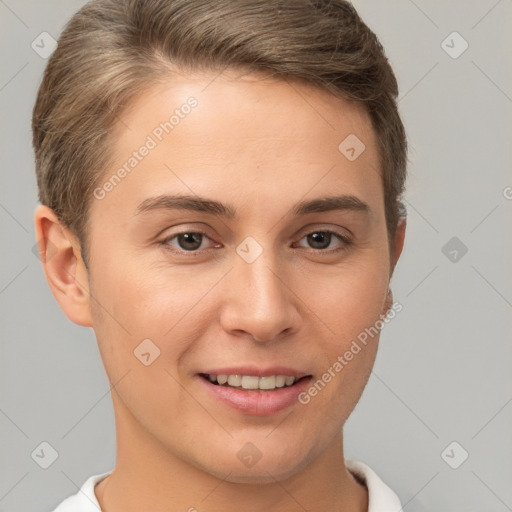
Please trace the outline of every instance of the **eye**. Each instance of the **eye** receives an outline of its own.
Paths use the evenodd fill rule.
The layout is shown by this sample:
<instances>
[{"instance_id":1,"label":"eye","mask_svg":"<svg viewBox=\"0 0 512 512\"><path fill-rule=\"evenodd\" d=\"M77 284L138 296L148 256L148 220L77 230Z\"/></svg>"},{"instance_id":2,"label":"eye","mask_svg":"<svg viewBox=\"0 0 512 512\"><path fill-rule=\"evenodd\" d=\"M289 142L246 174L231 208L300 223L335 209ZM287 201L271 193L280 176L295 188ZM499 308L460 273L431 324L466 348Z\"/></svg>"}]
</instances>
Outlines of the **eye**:
<instances>
[{"instance_id":1,"label":"eye","mask_svg":"<svg viewBox=\"0 0 512 512\"><path fill-rule=\"evenodd\" d=\"M183 254L188 253L192 255L208 249L206 241L210 240L214 247L220 247L220 244L216 244L202 231L192 231L190 230L172 234L159 242L165 249L175 253ZM302 237L299 242L305 240L313 250L326 253L336 253L347 249L351 242L348 236L337 232L326 230L317 230L309 233ZM338 241L338 247L334 246L336 241Z\"/></svg>"},{"instance_id":2,"label":"eye","mask_svg":"<svg viewBox=\"0 0 512 512\"><path fill-rule=\"evenodd\" d=\"M325 230L317 230L305 235L301 240L306 239L308 244L314 249L324 252L336 252L344 250L350 245L351 241L347 236L336 232ZM332 249L331 243L337 240L339 243L337 248ZM329 248L331 250L324 250Z\"/></svg>"},{"instance_id":3,"label":"eye","mask_svg":"<svg viewBox=\"0 0 512 512\"><path fill-rule=\"evenodd\" d=\"M169 250L176 252L192 252L197 251L200 249L205 249L203 243L205 239L210 240L206 233L199 231L183 231L169 236L160 242L159 243ZM171 246L178 247L177 250L170 247ZM172 241L176 239L176 246Z\"/></svg>"}]
</instances>

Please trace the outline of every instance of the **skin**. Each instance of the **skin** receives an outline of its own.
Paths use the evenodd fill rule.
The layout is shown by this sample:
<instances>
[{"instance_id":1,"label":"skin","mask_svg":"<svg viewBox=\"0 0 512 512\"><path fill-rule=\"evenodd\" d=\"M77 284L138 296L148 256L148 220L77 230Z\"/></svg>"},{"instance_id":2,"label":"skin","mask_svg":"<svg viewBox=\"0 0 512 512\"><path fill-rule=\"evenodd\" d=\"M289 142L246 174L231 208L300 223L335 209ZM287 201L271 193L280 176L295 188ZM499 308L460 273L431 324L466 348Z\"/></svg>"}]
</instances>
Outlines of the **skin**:
<instances>
[{"instance_id":1,"label":"skin","mask_svg":"<svg viewBox=\"0 0 512 512\"><path fill-rule=\"evenodd\" d=\"M405 221L400 222L390 250L385 222L384 201L375 134L363 108L307 85L250 74L225 73L219 76L206 73L186 76L180 74L145 91L126 109L112 132L113 166L105 176L107 180L166 118L192 95L199 103L103 200L93 199L90 212L90 258L88 270L82 260L79 243L46 206L38 206L35 215L37 239L51 240L52 255L43 265L50 288L70 321L94 328L103 363L111 384L117 436L116 469L94 489L104 512L189 510L193 506L199 511L322 510L367 511L368 492L344 466L342 428L366 385L377 352L377 335L306 406L299 403L269 416L249 416L210 397L196 373L203 369L248 364L264 367L279 364L298 369L319 378L350 346L353 339L385 314L393 303L388 284L404 243ZM137 207L144 199L161 194L192 194L216 200L236 208L239 217L230 220L202 212L168 209L136 214ZM295 216L290 212L298 201L350 193L369 205L370 213L338 210ZM337 149L340 142L353 132L367 147L353 163ZM147 337L162 351L149 367L134 357L133 350ZM250 265L236 253L236 247L249 235L264 249ZM171 238L166 245L159 243L174 234L201 229L207 233L193 256L182 236ZM236 454L249 441L263 454L252 468L245 467ZM309 235L329 230L352 237L349 245L333 236L317 243Z\"/></svg>"}]
</instances>

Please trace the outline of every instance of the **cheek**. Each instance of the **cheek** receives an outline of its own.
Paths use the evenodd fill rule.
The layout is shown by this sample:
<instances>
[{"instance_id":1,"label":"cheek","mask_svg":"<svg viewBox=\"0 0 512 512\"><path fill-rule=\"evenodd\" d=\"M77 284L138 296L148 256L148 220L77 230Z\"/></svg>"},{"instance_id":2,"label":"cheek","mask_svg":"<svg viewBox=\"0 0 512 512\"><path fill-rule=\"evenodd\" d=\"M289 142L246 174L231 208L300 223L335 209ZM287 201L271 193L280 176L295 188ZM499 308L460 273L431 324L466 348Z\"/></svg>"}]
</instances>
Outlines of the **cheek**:
<instances>
[{"instance_id":1,"label":"cheek","mask_svg":"<svg viewBox=\"0 0 512 512\"><path fill-rule=\"evenodd\" d=\"M148 265L136 264L118 259L116 266L106 262L91 269L94 277L91 282L94 328L102 358L107 372L113 382L130 370L130 381L140 381L140 387L135 388L135 394L142 394L142 388L156 399L160 396L158 390L166 388L173 381L170 374L175 375L185 354L204 333L206 315L212 315L211 311L206 311L209 301L201 300L207 290L214 285L218 277L209 275L193 279L190 273L186 275L170 268L157 270ZM150 365L144 366L144 359L151 361Z\"/></svg>"},{"instance_id":2,"label":"cheek","mask_svg":"<svg viewBox=\"0 0 512 512\"><path fill-rule=\"evenodd\" d=\"M91 294L96 298L93 315L95 332L104 366L112 384L116 384L116 392L126 406L141 424L161 421L165 424L171 424L178 408L182 411L194 410L194 404L179 385L180 377L177 371L177 364L192 339L200 334L195 332L196 327L186 315L189 302L184 295L163 286L146 273L123 273L123 265L114 268L104 268L95 274L95 279L91 284Z\"/></svg>"},{"instance_id":3,"label":"cheek","mask_svg":"<svg viewBox=\"0 0 512 512\"><path fill-rule=\"evenodd\" d=\"M376 258L369 258L364 265L362 258L358 264L343 268L329 279L316 280L321 287L308 286L308 304L319 320L316 325L325 335L318 338L317 364L322 369L305 400L315 400L318 407L337 420L343 422L348 416L357 402L366 384L372 369L377 351L380 331L376 326L382 326L381 316L387 292L387 267Z\"/></svg>"},{"instance_id":4,"label":"cheek","mask_svg":"<svg viewBox=\"0 0 512 512\"><path fill-rule=\"evenodd\" d=\"M161 338L174 324L177 320L186 313L187 306L199 292L195 287L187 286L179 276L172 276L170 271L156 271L142 261L138 265L136 259L126 260L118 258L115 264L108 261L96 266L93 270L94 279L92 292L99 306L100 312L107 323L112 323L121 329L123 336L135 339L140 338Z\"/></svg>"},{"instance_id":5,"label":"cheek","mask_svg":"<svg viewBox=\"0 0 512 512\"><path fill-rule=\"evenodd\" d=\"M340 268L336 274L316 281L316 286L306 284L302 295L308 297L307 303L325 326L328 334L327 338L333 350L342 349L345 344L356 338L359 334L379 320L383 309L388 287L387 266L379 264L361 264Z\"/></svg>"}]
</instances>

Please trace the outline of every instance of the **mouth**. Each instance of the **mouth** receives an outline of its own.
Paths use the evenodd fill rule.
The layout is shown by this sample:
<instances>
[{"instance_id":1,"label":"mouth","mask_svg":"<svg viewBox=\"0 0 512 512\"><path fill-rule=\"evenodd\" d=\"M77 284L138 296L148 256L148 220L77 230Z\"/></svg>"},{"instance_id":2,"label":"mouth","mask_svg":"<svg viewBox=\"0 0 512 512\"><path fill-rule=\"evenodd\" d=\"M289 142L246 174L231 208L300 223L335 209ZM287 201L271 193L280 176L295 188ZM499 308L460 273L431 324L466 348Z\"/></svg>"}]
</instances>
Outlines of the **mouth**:
<instances>
[{"instance_id":1,"label":"mouth","mask_svg":"<svg viewBox=\"0 0 512 512\"><path fill-rule=\"evenodd\" d=\"M288 366L275 365L264 367L258 367L250 364L203 369L195 375L207 396L222 407L228 407L245 415L260 416L270 416L300 403L298 398L309 386L313 376Z\"/></svg>"},{"instance_id":2,"label":"mouth","mask_svg":"<svg viewBox=\"0 0 512 512\"><path fill-rule=\"evenodd\" d=\"M281 389L294 387L304 380L308 380L312 377L311 375L297 376L276 374L276 375L261 376L232 374L215 374L199 373L199 376L210 383L216 386L231 388L243 391L276 391Z\"/></svg>"}]
</instances>

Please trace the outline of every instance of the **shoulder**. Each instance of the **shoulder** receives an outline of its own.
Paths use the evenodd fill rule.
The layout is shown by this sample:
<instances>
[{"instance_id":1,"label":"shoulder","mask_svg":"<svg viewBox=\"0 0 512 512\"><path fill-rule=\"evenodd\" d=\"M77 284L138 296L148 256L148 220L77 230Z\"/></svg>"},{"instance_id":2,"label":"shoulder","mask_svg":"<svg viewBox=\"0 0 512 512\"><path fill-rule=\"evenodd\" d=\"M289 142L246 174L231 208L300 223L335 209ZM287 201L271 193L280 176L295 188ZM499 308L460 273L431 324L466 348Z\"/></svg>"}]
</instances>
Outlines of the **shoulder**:
<instances>
[{"instance_id":1,"label":"shoulder","mask_svg":"<svg viewBox=\"0 0 512 512\"><path fill-rule=\"evenodd\" d=\"M348 459L345 462L346 468L360 481L367 487L369 501L368 512L397 512L402 509L400 501L398 497L395 493L369 466L362 462L354 460Z\"/></svg>"},{"instance_id":2,"label":"shoulder","mask_svg":"<svg viewBox=\"0 0 512 512\"><path fill-rule=\"evenodd\" d=\"M101 510L94 491L95 486L102 480L112 472L110 471L104 473L93 475L87 479L77 493L67 498L58 505L52 512L101 512Z\"/></svg>"}]
</instances>

